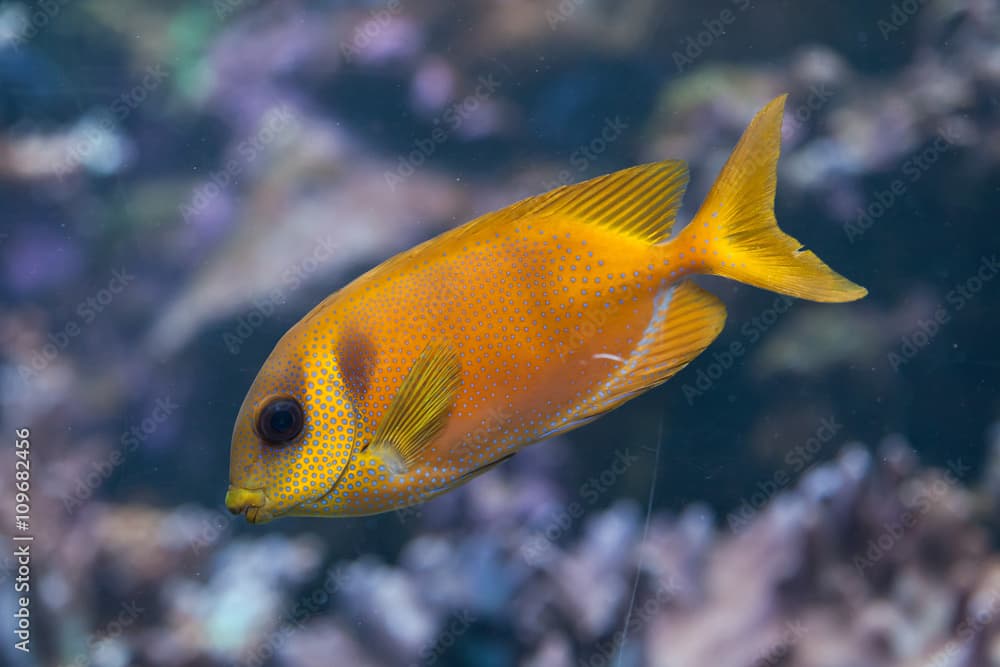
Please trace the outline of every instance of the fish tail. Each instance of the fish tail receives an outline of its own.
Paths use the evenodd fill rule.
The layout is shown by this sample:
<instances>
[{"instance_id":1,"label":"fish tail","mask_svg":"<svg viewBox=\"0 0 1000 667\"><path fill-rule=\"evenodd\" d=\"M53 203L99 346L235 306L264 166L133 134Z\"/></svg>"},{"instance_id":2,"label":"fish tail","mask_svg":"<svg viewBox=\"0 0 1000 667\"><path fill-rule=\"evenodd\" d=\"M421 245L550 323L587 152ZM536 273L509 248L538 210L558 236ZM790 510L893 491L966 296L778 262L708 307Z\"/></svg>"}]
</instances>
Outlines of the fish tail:
<instances>
[{"instance_id":1,"label":"fish tail","mask_svg":"<svg viewBox=\"0 0 1000 667\"><path fill-rule=\"evenodd\" d=\"M868 291L835 272L812 252L804 249L801 243L778 227L773 208L776 185L776 167L780 149L780 135L786 94L766 105L752 120L695 217L670 245L682 269L726 277L758 287L800 298L824 302L843 302L861 299Z\"/></svg>"}]
</instances>

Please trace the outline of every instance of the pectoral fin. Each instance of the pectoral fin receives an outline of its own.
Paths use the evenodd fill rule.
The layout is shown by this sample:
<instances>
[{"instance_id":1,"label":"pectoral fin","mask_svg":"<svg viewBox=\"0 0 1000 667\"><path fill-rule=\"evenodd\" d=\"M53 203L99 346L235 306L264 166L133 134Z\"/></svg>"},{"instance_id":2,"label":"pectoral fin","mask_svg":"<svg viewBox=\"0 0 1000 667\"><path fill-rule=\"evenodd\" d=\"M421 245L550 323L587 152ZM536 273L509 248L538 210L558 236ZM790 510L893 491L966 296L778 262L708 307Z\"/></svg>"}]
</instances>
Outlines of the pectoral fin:
<instances>
[{"instance_id":1,"label":"pectoral fin","mask_svg":"<svg viewBox=\"0 0 1000 667\"><path fill-rule=\"evenodd\" d=\"M420 457L422 452L444 426L461 383L459 358L449 341L435 341L428 344L415 361L382 419L368 448L369 453L380 458L394 475L408 471Z\"/></svg>"}]
</instances>

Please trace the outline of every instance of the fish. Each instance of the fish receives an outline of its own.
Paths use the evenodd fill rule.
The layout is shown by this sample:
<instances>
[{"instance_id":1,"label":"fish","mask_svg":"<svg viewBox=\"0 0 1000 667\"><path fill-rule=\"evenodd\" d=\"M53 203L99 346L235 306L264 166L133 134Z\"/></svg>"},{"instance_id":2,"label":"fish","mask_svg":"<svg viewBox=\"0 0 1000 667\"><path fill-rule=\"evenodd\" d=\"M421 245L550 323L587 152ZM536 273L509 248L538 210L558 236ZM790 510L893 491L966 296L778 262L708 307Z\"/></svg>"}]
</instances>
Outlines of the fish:
<instances>
[{"instance_id":1,"label":"fish","mask_svg":"<svg viewBox=\"0 0 1000 667\"><path fill-rule=\"evenodd\" d=\"M325 298L284 334L262 366L239 409L231 440L227 509L255 524L286 516L350 517L401 509L446 493L503 463L525 447L582 426L668 380L701 354L722 331L726 318L725 304L691 279L699 275L719 276L796 298L833 303L860 300L868 291L836 272L778 227L773 211L785 94L765 105L751 121L692 220L674 235L673 227L689 178L685 162L670 160L636 166L547 192L479 217L389 259Z\"/></svg>"}]
</instances>

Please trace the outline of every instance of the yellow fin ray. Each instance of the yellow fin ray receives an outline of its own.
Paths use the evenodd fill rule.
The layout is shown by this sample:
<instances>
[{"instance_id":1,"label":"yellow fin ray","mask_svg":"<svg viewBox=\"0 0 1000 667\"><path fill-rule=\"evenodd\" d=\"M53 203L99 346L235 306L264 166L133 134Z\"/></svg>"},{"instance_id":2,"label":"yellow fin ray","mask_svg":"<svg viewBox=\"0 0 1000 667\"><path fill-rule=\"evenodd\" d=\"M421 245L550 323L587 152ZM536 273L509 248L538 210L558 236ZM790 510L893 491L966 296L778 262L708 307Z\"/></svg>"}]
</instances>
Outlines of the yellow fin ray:
<instances>
[{"instance_id":1,"label":"yellow fin ray","mask_svg":"<svg viewBox=\"0 0 1000 667\"><path fill-rule=\"evenodd\" d=\"M461 382L460 375L461 369L457 354L449 341L435 341L428 344L416 359L380 422L367 451L381 459L393 474L405 473L417 462L422 452L444 426Z\"/></svg>"},{"instance_id":2,"label":"yellow fin ray","mask_svg":"<svg viewBox=\"0 0 1000 667\"><path fill-rule=\"evenodd\" d=\"M726 277L769 290L814 301L839 302L857 300L868 292L834 271L812 252L803 249L802 243L778 228L773 209L776 187L776 169L780 150L782 117L786 95L782 95L765 106L752 120L692 222L679 235L675 242L682 253L692 248L702 252L697 263L704 258L703 272Z\"/></svg>"},{"instance_id":3,"label":"yellow fin ray","mask_svg":"<svg viewBox=\"0 0 1000 667\"><path fill-rule=\"evenodd\" d=\"M683 161L672 160L641 165L591 179L577 184L565 186L518 204L517 215L526 214L534 216L564 215L585 222L604 226L618 232L653 244L668 239L688 182L688 169Z\"/></svg>"},{"instance_id":4,"label":"yellow fin ray","mask_svg":"<svg viewBox=\"0 0 1000 667\"><path fill-rule=\"evenodd\" d=\"M396 274L432 247L446 244L491 227L515 224L529 217L536 220L563 215L583 224L593 224L654 244L666 241L669 237L689 179L686 162L678 160L669 160L632 167L530 197L509 205L497 211L486 213L433 239L424 242L383 262L359 278L370 280L376 276ZM334 302L340 292L334 292L305 317L306 322Z\"/></svg>"},{"instance_id":5,"label":"yellow fin ray","mask_svg":"<svg viewBox=\"0 0 1000 667\"><path fill-rule=\"evenodd\" d=\"M663 383L682 369L709 346L722 331L726 318L726 308L718 298L688 280L663 290L657 298L652 317L642 338L627 358L620 360L620 364L589 398L546 433L547 437L573 429L602 415L637 395Z\"/></svg>"}]
</instances>

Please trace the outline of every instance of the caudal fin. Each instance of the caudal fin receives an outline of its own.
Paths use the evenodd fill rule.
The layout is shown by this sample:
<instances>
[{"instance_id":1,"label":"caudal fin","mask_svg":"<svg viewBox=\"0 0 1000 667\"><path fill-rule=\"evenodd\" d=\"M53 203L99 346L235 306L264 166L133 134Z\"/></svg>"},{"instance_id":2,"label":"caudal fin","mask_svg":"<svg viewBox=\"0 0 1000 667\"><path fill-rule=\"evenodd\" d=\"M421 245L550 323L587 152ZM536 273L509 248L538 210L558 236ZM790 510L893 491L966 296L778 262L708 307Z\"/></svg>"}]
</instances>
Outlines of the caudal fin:
<instances>
[{"instance_id":1,"label":"caudal fin","mask_svg":"<svg viewBox=\"0 0 1000 667\"><path fill-rule=\"evenodd\" d=\"M682 252L696 254L699 272L722 276L776 292L815 301L840 302L861 299L868 291L835 272L810 251L803 250L801 242L779 230L773 211L776 183L776 166L780 151L781 128L785 94L766 105L752 120L695 217L674 241Z\"/></svg>"}]
</instances>

